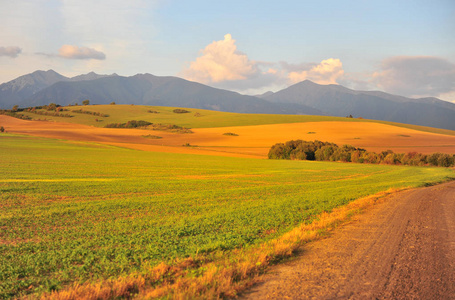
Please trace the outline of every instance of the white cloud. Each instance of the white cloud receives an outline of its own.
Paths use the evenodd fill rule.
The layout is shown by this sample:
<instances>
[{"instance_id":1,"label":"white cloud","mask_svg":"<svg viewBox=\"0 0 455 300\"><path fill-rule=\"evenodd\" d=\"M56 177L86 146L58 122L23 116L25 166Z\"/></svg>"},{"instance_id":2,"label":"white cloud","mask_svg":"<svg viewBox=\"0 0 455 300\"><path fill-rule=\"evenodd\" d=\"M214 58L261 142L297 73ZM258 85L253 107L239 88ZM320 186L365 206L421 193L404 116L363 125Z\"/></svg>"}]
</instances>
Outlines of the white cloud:
<instances>
[{"instance_id":1,"label":"white cloud","mask_svg":"<svg viewBox=\"0 0 455 300\"><path fill-rule=\"evenodd\" d=\"M249 60L248 56L238 51L234 40L230 34L226 34L223 40L213 42L200 51L203 54L194 61L190 63L189 67L183 70L180 74L186 79L203 83L215 83L224 81L243 80L255 75L258 72L257 67L255 62Z\"/></svg>"},{"instance_id":2,"label":"white cloud","mask_svg":"<svg viewBox=\"0 0 455 300\"><path fill-rule=\"evenodd\" d=\"M455 91L447 93L444 93L439 95L438 98L442 99L443 100L455 103Z\"/></svg>"},{"instance_id":3,"label":"white cloud","mask_svg":"<svg viewBox=\"0 0 455 300\"><path fill-rule=\"evenodd\" d=\"M63 58L72 59L89 59L104 60L106 57L104 53L96 50L92 48L85 47L81 47L70 45L63 45L59 50L59 56Z\"/></svg>"},{"instance_id":4,"label":"white cloud","mask_svg":"<svg viewBox=\"0 0 455 300\"><path fill-rule=\"evenodd\" d=\"M283 62L278 63L264 62L260 62L252 60L245 54L237 50L236 42L230 34L226 34L223 40L215 41L208 45L201 51L201 55L189 64L179 75L189 80L211 85L216 87L223 88L250 94L259 93L272 89L275 90L283 88L290 84L308 79L321 84L337 84L337 80L343 76L344 72L341 61L338 59L331 58L324 60L320 63L293 65Z\"/></svg>"},{"instance_id":5,"label":"white cloud","mask_svg":"<svg viewBox=\"0 0 455 300\"><path fill-rule=\"evenodd\" d=\"M306 80L310 80L316 83L321 84L338 84L337 80L343 76L344 74L342 63L339 59L329 58L316 65L311 66L311 68L305 70L297 71L293 71L288 74L288 77L291 83L295 83Z\"/></svg>"},{"instance_id":6,"label":"white cloud","mask_svg":"<svg viewBox=\"0 0 455 300\"><path fill-rule=\"evenodd\" d=\"M156 72L156 66L164 60L153 51L158 48L156 38L156 10L161 4L163 0L101 0L97 1L81 0L34 0L0 1L0 46L13 45L20 45L22 53L14 60L1 56L2 64L0 71L0 83L14 79L18 76L42 69L52 69L64 75L77 75L94 71L98 73L110 73L117 72L127 76L142 72ZM58 54L58 49L65 44L83 46L104 53L109 60L109 65L102 60L96 59L63 59ZM175 65L174 70L179 68ZM101 56L91 55L100 58Z\"/></svg>"},{"instance_id":7,"label":"white cloud","mask_svg":"<svg viewBox=\"0 0 455 300\"><path fill-rule=\"evenodd\" d=\"M371 82L375 84L381 89L387 92L410 97L418 97L448 95L455 91L455 65L447 60L439 57L423 56L399 56L389 58L383 61L381 65L381 70L373 73Z\"/></svg>"},{"instance_id":8,"label":"white cloud","mask_svg":"<svg viewBox=\"0 0 455 300\"><path fill-rule=\"evenodd\" d=\"M13 46L10 46L6 47L0 47L0 56L7 56L12 58L16 58L22 51L22 49L18 47Z\"/></svg>"}]
</instances>

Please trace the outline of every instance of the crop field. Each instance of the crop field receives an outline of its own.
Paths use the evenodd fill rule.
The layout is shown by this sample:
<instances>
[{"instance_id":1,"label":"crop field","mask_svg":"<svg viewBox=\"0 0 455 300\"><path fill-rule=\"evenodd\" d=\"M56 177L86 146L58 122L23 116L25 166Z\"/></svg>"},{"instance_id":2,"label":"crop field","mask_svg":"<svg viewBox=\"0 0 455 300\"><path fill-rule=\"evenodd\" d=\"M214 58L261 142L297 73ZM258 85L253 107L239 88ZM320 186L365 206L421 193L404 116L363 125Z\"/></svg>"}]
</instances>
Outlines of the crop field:
<instances>
[{"instance_id":1,"label":"crop field","mask_svg":"<svg viewBox=\"0 0 455 300\"><path fill-rule=\"evenodd\" d=\"M133 120L143 120L154 123L173 124L190 128L205 128L237 126L244 126L312 122L329 122L333 121L355 123L375 123L384 124L426 132L450 135L454 136L455 132L451 130L391 122L365 119L328 116L306 115L253 114L232 113L215 111L200 109L188 108L189 113L185 113L177 114L173 112L176 107L147 106L137 105L90 105L88 106L73 106L63 107L68 111L62 111L63 114L71 114L72 118L67 118L35 114L30 112L25 111L21 113L35 120L39 119L41 120L45 119L51 121L81 124L99 127L103 127L107 124L112 123L123 123ZM76 110L80 110L108 115L107 117L72 112ZM45 108L37 111L46 112Z\"/></svg>"},{"instance_id":2,"label":"crop field","mask_svg":"<svg viewBox=\"0 0 455 300\"><path fill-rule=\"evenodd\" d=\"M279 237L299 224L313 222L321 212L328 212L353 200L392 188L415 187L446 180L455 174L450 169L294 161L266 160L139 151L87 142L66 141L9 134L0 134L0 298L8 298L62 289L71 284L97 281L145 271L162 262L170 262L176 259L248 247Z\"/></svg>"},{"instance_id":3,"label":"crop field","mask_svg":"<svg viewBox=\"0 0 455 300\"><path fill-rule=\"evenodd\" d=\"M397 153L415 152L429 154L438 152L451 154L455 152L455 136L450 134L432 133L419 130L372 122L364 122L360 127L358 122L349 121L349 118L338 118L338 120L324 121L318 116L287 116L306 120L298 123L269 124L242 126L219 127L220 124L235 121L230 117L243 118L246 123L248 115L219 113L218 121L209 118L213 124L208 128L192 128L190 133L179 131L166 130L166 125L161 128L107 128L91 126L81 124L44 121L30 121L22 120L8 116L0 115L0 126L4 126L6 132L69 140L76 140L103 143L136 149L151 151L213 155L235 156L267 158L267 154L271 146L277 143L298 139L327 141L341 145L347 144L370 151L377 152L391 150ZM188 113L176 114L171 110L165 121L171 124L180 124L185 123L191 119L202 120L209 116L196 117ZM161 108L160 113L147 113L154 116L164 116L166 111L171 108ZM274 115L268 115L271 120L279 121L280 116ZM87 108L94 112L100 106L91 106ZM265 122L264 115L254 117ZM92 115L80 114L84 117L96 118ZM141 120L131 115L130 119ZM148 137L155 136L160 137L153 139ZM193 123L193 125L200 125L203 123ZM181 147L188 144L192 147ZM447 131L454 135L455 131Z\"/></svg>"}]
</instances>

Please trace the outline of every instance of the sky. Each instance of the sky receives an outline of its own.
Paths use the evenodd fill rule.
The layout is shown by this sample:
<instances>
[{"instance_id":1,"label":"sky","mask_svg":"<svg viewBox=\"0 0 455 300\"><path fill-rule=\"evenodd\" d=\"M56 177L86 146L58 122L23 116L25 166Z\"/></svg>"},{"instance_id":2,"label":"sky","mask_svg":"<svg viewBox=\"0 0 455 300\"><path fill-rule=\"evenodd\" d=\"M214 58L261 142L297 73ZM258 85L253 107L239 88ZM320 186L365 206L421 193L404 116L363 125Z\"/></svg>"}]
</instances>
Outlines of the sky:
<instances>
[{"instance_id":1,"label":"sky","mask_svg":"<svg viewBox=\"0 0 455 300\"><path fill-rule=\"evenodd\" d=\"M148 73L159 76L174 76L216 87L253 95L278 90L307 79L320 84L338 84L357 90L377 90L409 97L434 97L455 102L455 0L406 0L282 1L252 0L248 1L158 0L0 0L0 84L37 70L53 70L65 76L71 77L91 72L129 76L139 73Z\"/></svg>"}]
</instances>

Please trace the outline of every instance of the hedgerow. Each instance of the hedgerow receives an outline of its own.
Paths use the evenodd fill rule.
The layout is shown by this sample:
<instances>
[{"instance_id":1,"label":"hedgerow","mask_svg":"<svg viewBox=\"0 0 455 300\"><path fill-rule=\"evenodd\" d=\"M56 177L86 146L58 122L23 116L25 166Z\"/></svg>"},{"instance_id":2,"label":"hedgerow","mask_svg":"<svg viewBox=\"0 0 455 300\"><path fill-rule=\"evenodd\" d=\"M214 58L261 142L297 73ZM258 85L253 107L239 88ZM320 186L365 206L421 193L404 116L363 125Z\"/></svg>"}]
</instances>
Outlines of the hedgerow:
<instances>
[{"instance_id":1,"label":"hedgerow","mask_svg":"<svg viewBox=\"0 0 455 300\"><path fill-rule=\"evenodd\" d=\"M320 161L336 161L362 163L398 165L425 166L431 166L450 167L455 166L455 155L440 153L435 153L428 155L416 152L402 153L395 153L391 150L383 151L380 153L370 152L363 149L354 147L350 145L344 145L340 147L334 143L317 141L292 140L285 143L278 143L272 146L268 154L269 159L313 160Z\"/></svg>"},{"instance_id":2,"label":"hedgerow","mask_svg":"<svg viewBox=\"0 0 455 300\"><path fill-rule=\"evenodd\" d=\"M145 127L152 124L151 122L141 120L137 121L136 120L132 120L125 123L113 123L105 125L104 127L109 128L132 128Z\"/></svg>"}]
</instances>

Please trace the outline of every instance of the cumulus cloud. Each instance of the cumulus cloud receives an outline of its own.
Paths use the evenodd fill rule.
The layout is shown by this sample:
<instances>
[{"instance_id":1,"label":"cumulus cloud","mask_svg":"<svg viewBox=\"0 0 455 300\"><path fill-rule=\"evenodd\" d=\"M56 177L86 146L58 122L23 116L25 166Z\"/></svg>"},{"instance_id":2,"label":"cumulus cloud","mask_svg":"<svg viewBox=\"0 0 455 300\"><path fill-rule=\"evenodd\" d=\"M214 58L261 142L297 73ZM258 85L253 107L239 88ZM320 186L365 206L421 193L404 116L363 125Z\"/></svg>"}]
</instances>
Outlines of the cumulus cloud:
<instances>
[{"instance_id":1,"label":"cumulus cloud","mask_svg":"<svg viewBox=\"0 0 455 300\"><path fill-rule=\"evenodd\" d=\"M225 81L243 80L255 75L258 71L257 67L255 62L249 60L248 56L238 51L234 40L230 34L226 34L223 40L213 42L207 46L201 51L202 55L198 57L195 61L191 62L188 68L184 69L181 74L185 78L189 80L205 83L215 83Z\"/></svg>"},{"instance_id":2,"label":"cumulus cloud","mask_svg":"<svg viewBox=\"0 0 455 300\"><path fill-rule=\"evenodd\" d=\"M13 58L17 57L22 51L22 49L18 47L13 46L10 46L6 47L0 47L0 56L7 56Z\"/></svg>"},{"instance_id":3,"label":"cumulus cloud","mask_svg":"<svg viewBox=\"0 0 455 300\"><path fill-rule=\"evenodd\" d=\"M372 82L381 89L387 92L412 97L437 96L455 92L455 65L447 60L439 57L423 56L400 56L389 58L383 61L380 70L372 74Z\"/></svg>"},{"instance_id":4,"label":"cumulus cloud","mask_svg":"<svg viewBox=\"0 0 455 300\"><path fill-rule=\"evenodd\" d=\"M285 62L276 63L272 62L262 62L250 60L248 56L237 49L236 42L230 34L226 34L223 40L215 41L208 45L201 51L201 55L192 62L179 75L189 80L211 85L217 87L251 94L264 92L271 89L275 90L283 88L291 84L308 79L321 84L337 84L337 80L343 76L344 72L341 61L338 59L330 58L318 63L292 65Z\"/></svg>"},{"instance_id":5,"label":"cumulus cloud","mask_svg":"<svg viewBox=\"0 0 455 300\"><path fill-rule=\"evenodd\" d=\"M344 74L342 63L339 59L330 58L322 61L318 64L308 65L304 66L304 70L297 71L297 70L289 72L288 77L291 83L295 83L306 80L310 80L316 83L321 84L337 84L337 80L343 76ZM294 65L293 69L298 69Z\"/></svg>"},{"instance_id":6,"label":"cumulus cloud","mask_svg":"<svg viewBox=\"0 0 455 300\"><path fill-rule=\"evenodd\" d=\"M81 47L69 45L63 45L59 50L59 56L63 58L72 59L89 59L104 60L106 57L104 53L96 50L92 48L85 47Z\"/></svg>"}]
</instances>

